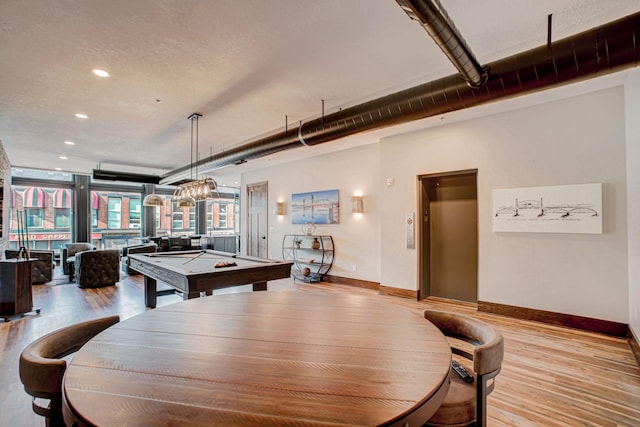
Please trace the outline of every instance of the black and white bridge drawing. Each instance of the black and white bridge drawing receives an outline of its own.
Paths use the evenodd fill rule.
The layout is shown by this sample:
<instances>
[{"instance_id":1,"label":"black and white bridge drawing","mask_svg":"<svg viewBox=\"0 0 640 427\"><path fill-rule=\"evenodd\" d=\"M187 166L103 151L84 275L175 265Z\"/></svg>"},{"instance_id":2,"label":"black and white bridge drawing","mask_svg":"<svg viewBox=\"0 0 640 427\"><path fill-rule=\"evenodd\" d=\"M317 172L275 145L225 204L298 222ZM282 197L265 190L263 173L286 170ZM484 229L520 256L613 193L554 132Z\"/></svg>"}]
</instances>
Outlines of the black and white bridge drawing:
<instances>
[{"instance_id":1,"label":"black and white bridge drawing","mask_svg":"<svg viewBox=\"0 0 640 427\"><path fill-rule=\"evenodd\" d=\"M591 183L589 184L561 185L554 186L499 189L493 190L493 230L497 232L529 232L601 234L603 224L602 183Z\"/></svg>"},{"instance_id":2,"label":"black and white bridge drawing","mask_svg":"<svg viewBox=\"0 0 640 427\"><path fill-rule=\"evenodd\" d=\"M538 200L520 200L516 197L514 205L501 206L496 209L495 216L508 215L515 217L522 215L535 215L540 218L546 216L556 216L562 218L579 215L580 216L599 216L599 212L596 209L593 204L584 203L582 204L574 204L562 203L545 205L543 197Z\"/></svg>"}]
</instances>

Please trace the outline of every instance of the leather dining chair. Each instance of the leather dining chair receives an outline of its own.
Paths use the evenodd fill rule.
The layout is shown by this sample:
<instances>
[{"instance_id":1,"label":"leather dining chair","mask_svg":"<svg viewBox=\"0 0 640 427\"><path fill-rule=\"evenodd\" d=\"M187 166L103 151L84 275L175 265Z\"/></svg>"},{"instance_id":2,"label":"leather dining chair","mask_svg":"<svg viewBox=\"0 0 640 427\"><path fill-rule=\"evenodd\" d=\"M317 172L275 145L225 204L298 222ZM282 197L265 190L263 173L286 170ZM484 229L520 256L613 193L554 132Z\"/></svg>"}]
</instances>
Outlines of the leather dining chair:
<instances>
[{"instance_id":1,"label":"leather dining chair","mask_svg":"<svg viewBox=\"0 0 640 427\"><path fill-rule=\"evenodd\" d=\"M78 323L59 329L41 337L29 344L21 353L19 363L19 374L25 390L32 398L32 408L35 413L45 417L47 427L65 426L62 414L62 382L67 363L64 358L76 352L88 341L102 331L119 322L119 316L115 315ZM50 400L48 406L43 406L36 399Z\"/></svg>"},{"instance_id":2,"label":"leather dining chair","mask_svg":"<svg viewBox=\"0 0 640 427\"><path fill-rule=\"evenodd\" d=\"M502 335L488 324L470 317L455 313L431 310L424 310L424 317L438 327L445 336L449 337L452 353L459 356L453 358L450 376L451 382L449 390L441 406L425 425L430 426L462 426L475 425L479 427L486 426L487 413L487 395L493 391L496 377L500 371L504 353L504 341ZM464 370L461 375L454 367L457 362ZM469 375L466 380L462 378L465 371ZM464 363L463 359L467 359L473 363Z\"/></svg>"}]
</instances>

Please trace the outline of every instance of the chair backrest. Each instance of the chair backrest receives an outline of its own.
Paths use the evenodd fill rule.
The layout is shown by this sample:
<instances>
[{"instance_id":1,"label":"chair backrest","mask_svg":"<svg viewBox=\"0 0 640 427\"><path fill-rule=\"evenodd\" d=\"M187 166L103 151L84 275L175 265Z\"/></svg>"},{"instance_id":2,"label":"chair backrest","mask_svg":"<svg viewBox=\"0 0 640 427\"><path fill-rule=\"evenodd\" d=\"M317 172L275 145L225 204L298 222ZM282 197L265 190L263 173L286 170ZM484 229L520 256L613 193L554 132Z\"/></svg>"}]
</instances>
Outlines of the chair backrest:
<instances>
[{"instance_id":1,"label":"chair backrest","mask_svg":"<svg viewBox=\"0 0 640 427\"><path fill-rule=\"evenodd\" d=\"M75 269L76 282L79 287L97 287L111 285L115 284L119 279L120 255L120 251L116 249L110 249L108 250L96 250L80 252L76 254Z\"/></svg>"},{"instance_id":2,"label":"chair backrest","mask_svg":"<svg viewBox=\"0 0 640 427\"><path fill-rule=\"evenodd\" d=\"M19 374L26 392L34 398L33 411L50 419L52 425L62 425L61 388L63 377L67 363L62 358L77 351L88 341L102 331L119 322L119 316L115 315L96 319L74 324L57 330L37 339L25 347L20 356L19 367ZM49 408L36 405L35 398L42 398L51 400Z\"/></svg>"},{"instance_id":3,"label":"chair backrest","mask_svg":"<svg viewBox=\"0 0 640 427\"><path fill-rule=\"evenodd\" d=\"M170 245L169 238L167 237L163 237L158 240L158 246L157 250L160 252L169 251L170 249Z\"/></svg>"},{"instance_id":4,"label":"chair backrest","mask_svg":"<svg viewBox=\"0 0 640 427\"><path fill-rule=\"evenodd\" d=\"M191 242L191 238L182 236L180 237L169 237L169 245L171 251L188 250L192 249Z\"/></svg>"},{"instance_id":5,"label":"chair backrest","mask_svg":"<svg viewBox=\"0 0 640 427\"><path fill-rule=\"evenodd\" d=\"M473 370L477 376L476 393L476 418L478 427L486 425L486 396L493 391L495 383L488 384L489 380L493 379L500 371L504 355L504 339L498 331L486 323L470 317L456 313L432 310L424 310L424 317L435 325L446 336L451 337L473 345L473 352L469 352L462 346L457 346L453 340L452 345L452 352L473 361Z\"/></svg>"},{"instance_id":6,"label":"chair backrest","mask_svg":"<svg viewBox=\"0 0 640 427\"><path fill-rule=\"evenodd\" d=\"M78 253L83 251L92 250L96 249L94 245L90 243L83 242L79 242L77 243L67 243L65 246L67 257L69 257L73 256Z\"/></svg>"},{"instance_id":7,"label":"chair backrest","mask_svg":"<svg viewBox=\"0 0 640 427\"><path fill-rule=\"evenodd\" d=\"M45 283L52 280L54 264L54 252L46 250L30 250L29 253L30 258L36 260L32 264L32 283L34 284ZM15 259L20 255L20 251L8 249L5 252L5 259Z\"/></svg>"},{"instance_id":8,"label":"chair backrest","mask_svg":"<svg viewBox=\"0 0 640 427\"><path fill-rule=\"evenodd\" d=\"M139 245L131 246L122 248L122 256L126 256L130 254L143 253L152 253L157 251L158 244L152 243L146 243Z\"/></svg>"},{"instance_id":9,"label":"chair backrest","mask_svg":"<svg viewBox=\"0 0 640 427\"><path fill-rule=\"evenodd\" d=\"M67 263L67 258L70 258L76 255L78 252L90 250L95 250L96 248L93 244L85 242L80 242L76 243L67 243L62 245L60 249L60 258L61 264L64 274L68 275L70 274L69 267Z\"/></svg>"}]
</instances>

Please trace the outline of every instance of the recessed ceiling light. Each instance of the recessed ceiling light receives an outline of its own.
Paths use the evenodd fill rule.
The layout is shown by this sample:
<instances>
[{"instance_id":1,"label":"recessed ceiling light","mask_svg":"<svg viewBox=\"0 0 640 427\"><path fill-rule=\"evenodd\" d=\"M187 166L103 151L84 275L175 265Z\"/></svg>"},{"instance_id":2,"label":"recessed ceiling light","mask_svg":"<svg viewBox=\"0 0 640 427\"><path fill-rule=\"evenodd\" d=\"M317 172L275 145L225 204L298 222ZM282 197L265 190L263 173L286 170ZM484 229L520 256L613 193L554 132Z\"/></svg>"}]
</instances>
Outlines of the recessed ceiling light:
<instances>
[{"instance_id":1,"label":"recessed ceiling light","mask_svg":"<svg viewBox=\"0 0 640 427\"><path fill-rule=\"evenodd\" d=\"M110 74L106 71L99 69L94 69L92 70L94 74L100 77L106 77L104 78L110 77Z\"/></svg>"},{"instance_id":2,"label":"recessed ceiling light","mask_svg":"<svg viewBox=\"0 0 640 427\"><path fill-rule=\"evenodd\" d=\"M77 113L74 115L78 118L82 119L86 119L89 117L86 114L82 113Z\"/></svg>"},{"instance_id":3,"label":"recessed ceiling light","mask_svg":"<svg viewBox=\"0 0 640 427\"><path fill-rule=\"evenodd\" d=\"M75 145L75 142L66 140L65 142L64 140L64 144L69 145Z\"/></svg>"},{"instance_id":4,"label":"recessed ceiling light","mask_svg":"<svg viewBox=\"0 0 640 427\"><path fill-rule=\"evenodd\" d=\"M55 169L56 171L60 171L63 170L59 167L56 167Z\"/></svg>"},{"instance_id":5,"label":"recessed ceiling light","mask_svg":"<svg viewBox=\"0 0 640 427\"><path fill-rule=\"evenodd\" d=\"M66 160L68 158L65 156L59 156L59 160L60 159Z\"/></svg>"}]
</instances>

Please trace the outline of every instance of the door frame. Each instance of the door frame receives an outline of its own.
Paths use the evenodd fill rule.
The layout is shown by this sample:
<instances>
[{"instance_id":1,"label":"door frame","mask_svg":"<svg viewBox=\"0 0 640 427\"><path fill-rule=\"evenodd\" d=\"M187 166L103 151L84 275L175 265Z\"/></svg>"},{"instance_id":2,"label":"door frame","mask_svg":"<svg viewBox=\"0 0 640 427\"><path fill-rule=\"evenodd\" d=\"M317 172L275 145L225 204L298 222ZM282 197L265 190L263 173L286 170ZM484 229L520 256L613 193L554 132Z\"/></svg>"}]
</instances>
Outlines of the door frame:
<instances>
[{"instance_id":1,"label":"door frame","mask_svg":"<svg viewBox=\"0 0 640 427\"><path fill-rule=\"evenodd\" d=\"M473 169L469 169L428 174L417 175L417 196L418 214L416 218L417 228L416 226L417 238L417 275L418 281L417 300L419 301L430 296L430 292L425 290L429 287L430 283L425 283L424 274L429 274L430 266L424 260L425 252L429 252L427 244L431 242L425 242L427 236L430 236L429 230L424 230L425 223L424 220L424 212L426 208L423 202L423 192L429 190L425 188L424 181L430 179L452 176L474 174L476 178L476 190L477 188L478 168ZM478 235L478 257L479 255L479 233ZM476 288L478 285L477 280L478 278L476 274ZM428 259L430 262L430 253Z\"/></svg>"},{"instance_id":2,"label":"door frame","mask_svg":"<svg viewBox=\"0 0 640 427\"><path fill-rule=\"evenodd\" d=\"M260 236L253 236L252 233L250 220L251 212L250 198L249 196L251 187L264 186L265 190L264 216L265 220L265 235L264 239L265 241L264 246L265 254L264 258L268 258L269 248L269 241L268 237L269 223L269 190L268 181L262 181L260 182L251 183L246 185L245 197L246 203L246 209L245 222L247 230L246 237L246 248L245 253L248 255L251 250L252 238L254 237L260 240ZM258 256L254 254L251 256Z\"/></svg>"}]
</instances>

